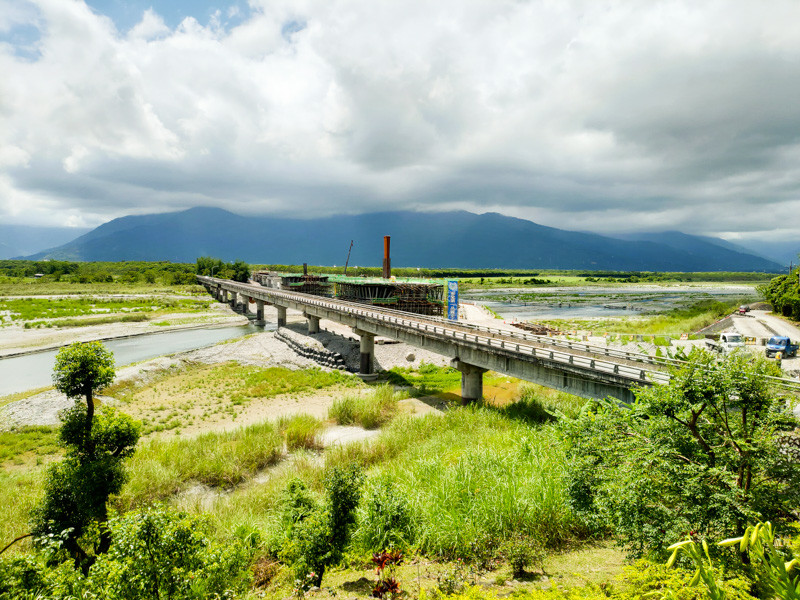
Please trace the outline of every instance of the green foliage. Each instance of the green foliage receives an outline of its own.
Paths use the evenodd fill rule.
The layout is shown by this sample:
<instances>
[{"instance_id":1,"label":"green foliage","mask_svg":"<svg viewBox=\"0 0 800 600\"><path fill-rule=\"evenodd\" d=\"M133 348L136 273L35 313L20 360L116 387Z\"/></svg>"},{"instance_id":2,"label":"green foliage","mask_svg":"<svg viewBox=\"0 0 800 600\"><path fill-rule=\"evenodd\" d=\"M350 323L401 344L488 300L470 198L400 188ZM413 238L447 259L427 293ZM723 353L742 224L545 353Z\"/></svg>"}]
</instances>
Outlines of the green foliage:
<instances>
[{"instance_id":1,"label":"green foliage","mask_svg":"<svg viewBox=\"0 0 800 600\"><path fill-rule=\"evenodd\" d=\"M344 549L348 542L355 517L355 509L358 504L363 474L360 468L352 464L345 467L335 466L325 474L326 501L324 505L319 505L308 495L304 485L296 480L290 481L284 494L283 518L285 540L279 552L280 559L292 566L298 587L311 583L320 587L326 567L340 560Z\"/></svg>"},{"instance_id":2,"label":"green foliage","mask_svg":"<svg viewBox=\"0 0 800 600\"><path fill-rule=\"evenodd\" d=\"M394 419L373 446L384 460L379 469L393 485L393 491L408 508L415 527L405 535L413 536L408 542L427 554L471 560L476 558L476 547L490 546L515 533L536 537L550 547L570 539L573 531L573 517L567 507L564 482L566 458L562 442L554 430L548 427L532 427L526 422L509 418L489 407L472 406L449 411L443 415Z\"/></svg>"},{"instance_id":3,"label":"green foliage","mask_svg":"<svg viewBox=\"0 0 800 600\"><path fill-rule=\"evenodd\" d=\"M419 396L428 395L454 388L460 384L461 373L452 367L441 367L428 363L423 363L418 368L408 367L394 367L387 372L388 383L394 386L407 386L415 388L413 394Z\"/></svg>"},{"instance_id":4,"label":"green foliage","mask_svg":"<svg viewBox=\"0 0 800 600\"><path fill-rule=\"evenodd\" d=\"M669 598L673 600L707 600L703 589L696 585L692 585L695 573L684 568L671 568L662 563L656 563L646 560L637 560L634 564L627 566L620 578L625 587L611 596L623 599L653 598L654 599ZM753 596L749 593L753 583L739 574L731 574L721 571L717 587L725 592L727 600L752 600Z\"/></svg>"},{"instance_id":5,"label":"green foliage","mask_svg":"<svg viewBox=\"0 0 800 600\"><path fill-rule=\"evenodd\" d=\"M414 524L410 507L408 501L391 478L384 476L378 476L367 480L362 501L357 510L357 528L354 534L354 545L363 551L370 551L374 549L399 548L406 548L414 538Z\"/></svg>"},{"instance_id":6,"label":"green foliage","mask_svg":"<svg viewBox=\"0 0 800 600\"><path fill-rule=\"evenodd\" d=\"M132 454L139 437L139 425L126 415L105 407L98 415L87 439L85 435L88 416L84 407L77 405L62 414L64 420L60 433L60 440L66 447L66 458L48 468L44 489L44 496L32 513L34 532L40 536L52 536L68 532L65 541L65 547L77 562L85 561L87 553L77 542L92 522L104 522L107 517L107 502L110 495L119 493L125 481L125 473L122 461ZM105 538L94 551L99 551L108 543Z\"/></svg>"},{"instance_id":7,"label":"green foliage","mask_svg":"<svg viewBox=\"0 0 800 600\"><path fill-rule=\"evenodd\" d=\"M364 475L360 467L352 463L344 467L334 467L328 470L325 476L324 483L327 493L331 535L331 544L334 550L334 560L338 560L342 552L349 541L351 528L355 521L355 510L359 502Z\"/></svg>"},{"instance_id":8,"label":"green foliage","mask_svg":"<svg viewBox=\"0 0 800 600\"><path fill-rule=\"evenodd\" d=\"M136 285L143 279L152 284L158 281L168 285L183 285L195 283L193 265L163 261L146 262L140 261L100 262L33 261L19 260L1 260L0 265L0 274L27 284L37 293L50 293L45 291L53 287L54 282L59 282L61 289L74 289L74 285L84 285L111 284L116 283L121 290L126 286ZM38 279L32 279L34 275L40 273L45 275Z\"/></svg>"},{"instance_id":9,"label":"green foliage","mask_svg":"<svg viewBox=\"0 0 800 600\"><path fill-rule=\"evenodd\" d=\"M131 419L128 415L119 412L110 407L105 407L96 415L91 431L91 443L84 445L83 435L86 428L87 412L85 407L81 405L76 405L61 412L62 425L59 431L59 439L62 445L68 448L68 454L80 456L86 451L86 446L90 447L94 456L106 455L116 459L123 459L132 455L140 435L141 425Z\"/></svg>"},{"instance_id":10,"label":"green foliage","mask_svg":"<svg viewBox=\"0 0 800 600\"><path fill-rule=\"evenodd\" d=\"M207 521L169 508L156 507L127 514L109 521L113 543L108 553L99 558L89 573L92 589L102 597L112 600L137 600L143 598L156 598L176 600L202 598L229 598L247 587L250 577L248 569L249 557L241 542L235 539L219 542L211 540Z\"/></svg>"},{"instance_id":11,"label":"green foliage","mask_svg":"<svg viewBox=\"0 0 800 600\"><path fill-rule=\"evenodd\" d=\"M87 583L81 572L74 569L71 564L65 562L47 565L42 555L22 554L6 558L0 556L0 598L7 600L40 600L44 598L55 600L71 600L82 597L87 588Z\"/></svg>"},{"instance_id":12,"label":"green foliage","mask_svg":"<svg viewBox=\"0 0 800 600\"><path fill-rule=\"evenodd\" d=\"M59 452L58 437L54 427L46 426L32 426L6 431L0 431L0 466L7 461L21 462L24 455L31 453L41 457Z\"/></svg>"},{"instance_id":13,"label":"green foliage","mask_svg":"<svg viewBox=\"0 0 800 600\"><path fill-rule=\"evenodd\" d=\"M95 391L112 383L115 375L113 355L99 341L90 342L76 342L59 350L56 356L53 374L53 383L55 388L70 398L86 397L88 405L92 405L92 396Z\"/></svg>"},{"instance_id":14,"label":"green foliage","mask_svg":"<svg viewBox=\"0 0 800 600\"><path fill-rule=\"evenodd\" d=\"M178 492L187 482L194 481L212 486L229 487L240 483L261 469L277 461L282 453L283 441L275 425L270 421L225 432L211 432L190 438L167 439L159 438L140 445L128 464L130 479L117 502L118 507L131 508L147 502L164 499Z\"/></svg>"},{"instance_id":15,"label":"green foliage","mask_svg":"<svg viewBox=\"0 0 800 600\"><path fill-rule=\"evenodd\" d=\"M691 531L703 538L717 538L742 532L748 519L771 519L782 524L792 519L793 511L800 501L800 465L789 461L778 452L776 430L794 425L783 400L772 395L765 376L774 374L774 365L737 354L717 363L706 353L694 354L690 363L673 374L671 384L638 389L636 403L626 408L613 402L597 403L577 419L564 422L562 429L569 445L570 469L567 480L571 505L589 531L613 530L625 543L632 554L663 553L665 539L674 539Z\"/></svg>"},{"instance_id":16,"label":"green foliage","mask_svg":"<svg viewBox=\"0 0 800 600\"><path fill-rule=\"evenodd\" d=\"M502 554L512 567L513 576L517 578L525 575L527 567L541 566L545 555L544 549L538 539L519 535L512 535L503 542L500 549Z\"/></svg>"},{"instance_id":17,"label":"green foliage","mask_svg":"<svg viewBox=\"0 0 800 600\"><path fill-rule=\"evenodd\" d=\"M794 270L788 275L783 275L774 278L768 283L758 287L758 290L762 295L772 306L774 311L791 318L795 320L800 320L800 283L798 276L800 272L800 268Z\"/></svg>"},{"instance_id":18,"label":"green foliage","mask_svg":"<svg viewBox=\"0 0 800 600\"><path fill-rule=\"evenodd\" d=\"M286 418L281 419L279 423L279 427L285 439L287 450L307 449L309 450L321 448L321 446L318 436L323 427L322 422L315 417L305 414L301 414Z\"/></svg>"},{"instance_id":19,"label":"green foliage","mask_svg":"<svg viewBox=\"0 0 800 600\"><path fill-rule=\"evenodd\" d=\"M240 282L248 282L251 274L251 267L243 261L237 260L232 263L226 263L219 259L208 257L198 257L196 267L196 273L200 275L213 276L219 278L229 279Z\"/></svg>"}]
</instances>

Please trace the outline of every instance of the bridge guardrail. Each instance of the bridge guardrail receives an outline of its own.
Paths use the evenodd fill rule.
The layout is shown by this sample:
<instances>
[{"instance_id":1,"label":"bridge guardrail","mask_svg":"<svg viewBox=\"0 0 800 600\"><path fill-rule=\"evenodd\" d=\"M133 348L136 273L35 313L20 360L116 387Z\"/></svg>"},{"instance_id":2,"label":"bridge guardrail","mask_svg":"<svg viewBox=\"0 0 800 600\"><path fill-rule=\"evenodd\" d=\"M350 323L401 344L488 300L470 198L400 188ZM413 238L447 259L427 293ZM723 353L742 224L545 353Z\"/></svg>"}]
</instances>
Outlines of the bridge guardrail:
<instances>
[{"instance_id":1,"label":"bridge guardrail","mask_svg":"<svg viewBox=\"0 0 800 600\"><path fill-rule=\"evenodd\" d=\"M437 334L436 327L442 330L441 335L457 340L459 332L464 336L459 339L511 351L504 341L486 336L473 335L473 339L469 340L466 333L458 329L476 329L502 336L543 343L559 347L593 353L592 349L603 350L597 354L604 357L634 360L633 356L652 359L636 361L663 366L680 366L686 362L609 349L616 354L604 354L607 349L586 344L552 339L547 337L480 326L458 324L436 317L416 315L414 320L408 319L409 313L388 309L365 309L364 305L342 300L327 299L312 295L216 279L197 275L198 280L211 284L223 284L244 294L256 291L301 303L344 312L384 322L393 322L409 328ZM659 370L642 369L605 360L540 348L529 345L516 343L513 351L521 354L612 374L643 382L667 383L672 378L669 374ZM800 382L785 378L767 377L773 385L800 392ZM428 325L424 321L436 323L433 330L425 329Z\"/></svg>"},{"instance_id":2,"label":"bridge guardrail","mask_svg":"<svg viewBox=\"0 0 800 600\"><path fill-rule=\"evenodd\" d=\"M654 381L669 382L669 375L662 372L643 369L604 360L553 350L548 350L522 343L514 343L513 348L503 340L460 331L445 322L435 325L408 318L408 312L367 309L360 304L339 300L330 300L311 295L263 287L254 288L247 284L218 280L202 277L210 283L223 283L228 287L244 294L258 292L299 303L348 313L360 317L422 331L447 338L472 342L478 345L499 348L525 356L529 356L616 375L632 380L647 383ZM389 312L402 314L404 316L397 316Z\"/></svg>"}]
</instances>

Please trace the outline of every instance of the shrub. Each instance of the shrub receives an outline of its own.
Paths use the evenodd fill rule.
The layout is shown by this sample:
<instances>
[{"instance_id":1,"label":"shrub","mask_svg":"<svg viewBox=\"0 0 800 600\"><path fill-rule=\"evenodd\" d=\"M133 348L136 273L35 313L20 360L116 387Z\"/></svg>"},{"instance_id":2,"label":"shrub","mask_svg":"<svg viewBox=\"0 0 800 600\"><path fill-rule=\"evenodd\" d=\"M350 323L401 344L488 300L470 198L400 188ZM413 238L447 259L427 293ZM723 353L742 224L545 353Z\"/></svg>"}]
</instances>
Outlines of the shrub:
<instances>
[{"instance_id":1,"label":"shrub","mask_svg":"<svg viewBox=\"0 0 800 600\"><path fill-rule=\"evenodd\" d=\"M609 527L622 538L633 556L664 552L664 539L674 539L694 530L700 538L718 538L742 533L745 522L754 518L771 518L780 524L793 519L793 511L800 502L800 466L780 455L775 433L782 428L793 426L794 420L784 412L784 401L771 395L766 377L774 368L762 360L752 361L746 356L734 355L719 363L703 352L674 374L669 385L639 389L635 404L622 408L614 402L599 403L573 421L565 421L563 429L571 447L568 483L572 507L590 530L599 531Z\"/></svg>"},{"instance_id":2,"label":"shrub","mask_svg":"<svg viewBox=\"0 0 800 600\"><path fill-rule=\"evenodd\" d=\"M168 508L156 507L141 511L135 511L111 520L110 527L114 542L108 553L99 558L89 573L91 587L105 598L117 600L137 600L141 598L169 598L175 600L203 597L228 597L247 588L250 579L249 558L242 544L236 540L228 540L224 543L212 541L209 536L209 526L205 520Z\"/></svg>"},{"instance_id":3,"label":"shrub","mask_svg":"<svg viewBox=\"0 0 800 600\"><path fill-rule=\"evenodd\" d=\"M501 551L504 556L511 566L514 578L523 577L526 573L526 567L542 566L542 562L545 556L544 550L540 542L535 538L518 535L514 535L508 539L502 544Z\"/></svg>"},{"instance_id":4,"label":"shrub","mask_svg":"<svg viewBox=\"0 0 800 600\"><path fill-rule=\"evenodd\" d=\"M413 524L410 507L402 492L391 478L383 476L372 479L366 483L363 500L359 505L357 512L358 526L354 534L355 544L364 551L397 547L406 548L414 538Z\"/></svg>"},{"instance_id":5,"label":"shrub","mask_svg":"<svg viewBox=\"0 0 800 600\"><path fill-rule=\"evenodd\" d=\"M87 427L88 414L84 406L77 405L63 413L64 421L60 431L61 442L67 446L67 454L64 460L54 464L48 469L43 498L32 514L34 533L40 537L58 535L68 531L63 545L78 565L83 563L85 570L90 562L89 553L77 542L92 522L105 522L107 518L107 502L110 495L119 493L126 478L122 461L132 453L139 436L139 426L128 416L105 407L93 420L95 425ZM105 530L93 550L95 554L106 551L110 540Z\"/></svg>"},{"instance_id":6,"label":"shrub","mask_svg":"<svg viewBox=\"0 0 800 600\"><path fill-rule=\"evenodd\" d=\"M296 588L303 590L310 585L320 586L326 567L340 560L344 549L349 540L351 526L355 520L354 511L358 503L363 475L359 467L352 465L346 467L333 467L325 474L326 503L320 506L308 494L304 484L296 479L289 482L284 494L283 519L285 540L279 552L279 558L292 566L296 580Z\"/></svg>"}]
</instances>

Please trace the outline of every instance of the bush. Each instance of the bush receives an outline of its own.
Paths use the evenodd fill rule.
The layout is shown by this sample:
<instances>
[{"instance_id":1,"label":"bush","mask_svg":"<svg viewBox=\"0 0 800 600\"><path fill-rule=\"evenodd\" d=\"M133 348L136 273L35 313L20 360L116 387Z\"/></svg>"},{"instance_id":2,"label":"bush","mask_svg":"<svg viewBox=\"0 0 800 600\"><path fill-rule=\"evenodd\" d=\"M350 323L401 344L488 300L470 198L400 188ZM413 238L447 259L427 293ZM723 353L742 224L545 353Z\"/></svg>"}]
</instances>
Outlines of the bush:
<instances>
[{"instance_id":1,"label":"bush","mask_svg":"<svg viewBox=\"0 0 800 600\"><path fill-rule=\"evenodd\" d=\"M542 567L542 562L545 556L544 550L540 542L535 538L518 535L514 535L505 541L502 545L501 552L512 568L513 576L518 579L526 574L526 568L537 566Z\"/></svg>"},{"instance_id":2,"label":"bush","mask_svg":"<svg viewBox=\"0 0 800 600\"><path fill-rule=\"evenodd\" d=\"M205 520L168 508L156 507L141 511L135 511L111 520L109 524L114 542L108 553L98 559L89 574L92 589L100 593L104 598L118 600L137 600L141 598L169 598L174 600L210 597L228 597L247 588L250 578L249 557L241 543L236 540L228 540L224 543L212 541L209 536L209 526Z\"/></svg>"},{"instance_id":3,"label":"bush","mask_svg":"<svg viewBox=\"0 0 800 600\"><path fill-rule=\"evenodd\" d=\"M303 590L310 585L320 586L326 567L340 560L344 549L349 540L351 526L355 520L354 512L359 500L363 475L359 467L352 465L346 467L333 467L325 474L326 504L320 505L313 500L302 482L296 479L290 481L284 493L283 506L284 542L278 557L292 567L296 578L296 588Z\"/></svg>"},{"instance_id":4,"label":"bush","mask_svg":"<svg viewBox=\"0 0 800 600\"><path fill-rule=\"evenodd\" d=\"M778 452L776 430L793 427L795 422L785 411L784 401L771 394L766 376L775 368L762 360L752 362L748 355L730 356L720 363L705 353L693 355L693 361L675 373L669 385L638 389L635 404L622 408L615 402L597 403L574 421L564 421L563 430L571 447L568 482L572 508L591 532L612 529L625 543L633 556L664 553L665 540L680 538L687 532L694 531L700 538L722 538L741 533L748 520L769 518L781 524L791 520L800 499L800 464L790 462Z\"/></svg>"},{"instance_id":5,"label":"bush","mask_svg":"<svg viewBox=\"0 0 800 600\"><path fill-rule=\"evenodd\" d=\"M105 407L93 420L93 426L87 427L88 415L85 406L77 405L62 414L64 421L59 433L61 442L68 448L66 457L48 469L43 498L32 514L34 533L40 537L67 534L64 545L75 561L86 569L91 561L89 554L78 542L92 522L104 523L107 518L107 502L110 495L119 493L126 478L122 461L132 453L139 436L139 425L126 415ZM92 549L95 554L107 550L110 539L105 531Z\"/></svg>"},{"instance_id":6,"label":"bush","mask_svg":"<svg viewBox=\"0 0 800 600\"><path fill-rule=\"evenodd\" d=\"M372 479L366 483L363 500L357 509L357 520L358 526L354 534L354 543L363 551L381 550L395 547L406 548L414 538L414 526L408 501L392 479L384 476Z\"/></svg>"}]
</instances>

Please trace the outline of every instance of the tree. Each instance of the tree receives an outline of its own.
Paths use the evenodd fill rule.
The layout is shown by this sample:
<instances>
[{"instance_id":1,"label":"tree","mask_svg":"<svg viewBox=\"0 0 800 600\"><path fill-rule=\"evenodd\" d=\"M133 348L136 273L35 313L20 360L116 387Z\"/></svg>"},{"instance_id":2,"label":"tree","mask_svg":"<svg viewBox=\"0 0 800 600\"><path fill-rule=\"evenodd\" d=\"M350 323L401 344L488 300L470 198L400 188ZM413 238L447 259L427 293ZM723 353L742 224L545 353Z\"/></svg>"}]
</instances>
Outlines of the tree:
<instances>
[{"instance_id":1,"label":"tree","mask_svg":"<svg viewBox=\"0 0 800 600\"><path fill-rule=\"evenodd\" d=\"M279 552L280 558L293 567L298 587L320 586L326 567L339 561L348 542L355 519L355 510L359 502L364 475L360 467L351 464L346 467L335 466L327 472L324 480L327 496L325 504L318 504L310 495L305 485L298 479L290 481L284 494L282 523L284 527L285 540Z\"/></svg>"},{"instance_id":2,"label":"tree","mask_svg":"<svg viewBox=\"0 0 800 600\"><path fill-rule=\"evenodd\" d=\"M87 572L93 560L79 542L93 522L99 525L99 535L94 544L93 555L97 556L107 551L110 545L110 534L105 525L108 518L107 503L109 495L119 493L125 481L123 461L133 453L140 434L140 426L128 416L106 408L95 417L93 392L110 384L114 377L113 356L100 342L75 343L59 351L53 373L54 386L69 397L76 399L76 405L61 414L63 423L59 433L59 441L66 449L65 459L49 467L44 485L44 497L32 513L33 533L41 538L62 539L64 547L76 564ZM86 407L79 400L82 396L86 399Z\"/></svg>"},{"instance_id":3,"label":"tree","mask_svg":"<svg viewBox=\"0 0 800 600\"><path fill-rule=\"evenodd\" d=\"M87 406L86 418L84 422L84 444L88 444L91 440L91 431L94 414L94 392L112 383L115 376L113 355L99 341L77 342L63 348L57 354L52 378L55 388L70 398L85 398ZM90 450L87 446L83 450Z\"/></svg>"},{"instance_id":4,"label":"tree","mask_svg":"<svg viewBox=\"0 0 800 600\"><path fill-rule=\"evenodd\" d=\"M613 528L634 555L663 552L665 540L680 539L690 533L704 539L718 539L743 533L746 522L770 520L777 525L793 520L793 512L800 501L800 466L779 453L780 430L791 430L797 423L786 409L786 402L771 391L767 376L775 374L775 366L761 359L753 361L748 353L735 354L720 362L704 352L691 354L689 364L674 372L670 384L638 389L634 404L624 408L612 402L599 403L563 428L571 448L569 487L572 506L590 529Z\"/></svg>"}]
</instances>

